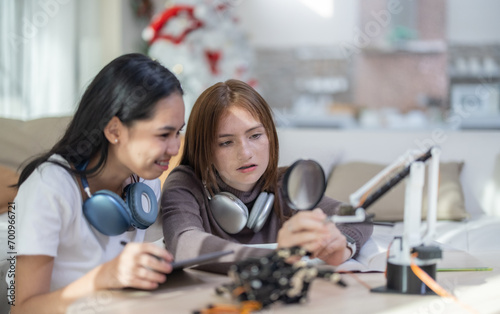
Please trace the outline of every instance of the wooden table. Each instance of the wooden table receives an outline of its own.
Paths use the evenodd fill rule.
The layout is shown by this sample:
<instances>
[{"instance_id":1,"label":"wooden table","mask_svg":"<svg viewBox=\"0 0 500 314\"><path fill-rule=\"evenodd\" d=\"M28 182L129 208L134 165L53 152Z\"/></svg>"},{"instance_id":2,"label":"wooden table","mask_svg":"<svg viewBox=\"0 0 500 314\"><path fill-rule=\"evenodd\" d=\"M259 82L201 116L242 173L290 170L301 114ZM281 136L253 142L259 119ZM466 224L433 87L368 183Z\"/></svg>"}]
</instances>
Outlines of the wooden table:
<instances>
[{"instance_id":1,"label":"wooden table","mask_svg":"<svg viewBox=\"0 0 500 314\"><path fill-rule=\"evenodd\" d=\"M308 303L291 305L275 304L260 313L302 313L306 314L317 313L416 313L500 313L500 252L482 252L476 256L494 270L492 271L438 272L437 277L438 283L456 296L463 306L449 299L436 296L429 296L375 293L368 289L385 285L385 278L383 273L371 273L343 274L343 280L349 285L344 288L319 279L315 280L311 286ZM168 281L155 291L124 290L100 292L78 300L70 306L67 313L74 314L106 313L127 314L188 313L205 308L208 304L219 303L236 303L227 296L217 296L213 288L230 281L228 277L195 270L185 270L168 276ZM459 265L467 256L457 253L446 256L448 260Z\"/></svg>"}]
</instances>

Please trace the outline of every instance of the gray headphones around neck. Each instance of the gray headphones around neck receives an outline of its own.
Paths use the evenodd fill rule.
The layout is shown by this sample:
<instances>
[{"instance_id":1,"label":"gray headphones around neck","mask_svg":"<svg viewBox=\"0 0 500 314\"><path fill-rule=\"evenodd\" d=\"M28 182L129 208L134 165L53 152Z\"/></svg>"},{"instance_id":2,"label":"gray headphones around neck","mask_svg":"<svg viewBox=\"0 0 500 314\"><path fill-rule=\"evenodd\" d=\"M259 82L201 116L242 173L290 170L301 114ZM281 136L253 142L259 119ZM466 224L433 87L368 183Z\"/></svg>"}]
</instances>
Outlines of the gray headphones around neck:
<instances>
[{"instance_id":1,"label":"gray headphones around neck","mask_svg":"<svg viewBox=\"0 0 500 314\"><path fill-rule=\"evenodd\" d=\"M245 226L251 229L255 232L259 232L265 224L272 210L274 202L274 193L261 192L261 193L256 200L250 212L244 203L234 195L228 192L221 192L210 198L210 193L206 191L208 195L210 209L213 216L219 226L226 232L230 234L235 234L241 231Z\"/></svg>"}]
</instances>

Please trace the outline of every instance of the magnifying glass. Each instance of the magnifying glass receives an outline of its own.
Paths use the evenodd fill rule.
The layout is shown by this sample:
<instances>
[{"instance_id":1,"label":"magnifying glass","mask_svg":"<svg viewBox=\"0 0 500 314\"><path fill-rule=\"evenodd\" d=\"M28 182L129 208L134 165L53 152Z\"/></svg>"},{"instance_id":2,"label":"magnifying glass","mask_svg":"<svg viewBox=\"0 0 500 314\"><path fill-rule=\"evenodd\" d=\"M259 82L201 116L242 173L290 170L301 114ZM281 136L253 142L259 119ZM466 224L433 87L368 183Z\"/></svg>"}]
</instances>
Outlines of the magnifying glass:
<instances>
[{"instance_id":1,"label":"magnifying glass","mask_svg":"<svg viewBox=\"0 0 500 314\"><path fill-rule=\"evenodd\" d=\"M282 192L285 200L290 208L297 210L313 210L323 197L326 187L326 181L324 172L321 166L315 160L301 159L298 160L289 167L285 173L283 180Z\"/></svg>"},{"instance_id":2,"label":"magnifying glass","mask_svg":"<svg viewBox=\"0 0 500 314\"><path fill-rule=\"evenodd\" d=\"M323 197L326 187L325 175L321 166L316 162L312 160L306 160L300 159L290 166L285 173L283 181L282 192L285 200L290 208L297 210L310 210L314 209ZM356 223L365 222L367 217L363 208L355 208L348 204L342 204L339 209L339 214L330 216L326 220L336 223Z\"/></svg>"}]
</instances>

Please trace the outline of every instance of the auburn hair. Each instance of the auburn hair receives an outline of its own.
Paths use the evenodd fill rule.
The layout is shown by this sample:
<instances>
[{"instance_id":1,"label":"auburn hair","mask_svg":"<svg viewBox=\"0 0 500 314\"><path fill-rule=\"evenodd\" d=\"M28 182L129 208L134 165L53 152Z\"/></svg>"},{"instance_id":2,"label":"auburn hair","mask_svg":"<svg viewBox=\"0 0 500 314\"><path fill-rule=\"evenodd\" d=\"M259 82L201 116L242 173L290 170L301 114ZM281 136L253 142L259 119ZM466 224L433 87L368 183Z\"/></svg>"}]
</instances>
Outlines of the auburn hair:
<instances>
[{"instance_id":1,"label":"auburn hair","mask_svg":"<svg viewBox=\"0 0 500 314\"><path fill-rule=\"evenodd\" d=\"M269 141L269 163L261 179L263 185L262 190L274 193L277 189L279 146L277 132L270 107L260 94L248 84L242 81L231 79L224 82L219 82L205 90L197 99L191 111L187 125L183 152L180 164L191 166L197 177L202 180L211 195L221 191L216 181L215 156L215 149L218 137L217 131L221 120L230 106L237 106L247 110L255 119L262 123Z\"/></svg>"}]
</instances>

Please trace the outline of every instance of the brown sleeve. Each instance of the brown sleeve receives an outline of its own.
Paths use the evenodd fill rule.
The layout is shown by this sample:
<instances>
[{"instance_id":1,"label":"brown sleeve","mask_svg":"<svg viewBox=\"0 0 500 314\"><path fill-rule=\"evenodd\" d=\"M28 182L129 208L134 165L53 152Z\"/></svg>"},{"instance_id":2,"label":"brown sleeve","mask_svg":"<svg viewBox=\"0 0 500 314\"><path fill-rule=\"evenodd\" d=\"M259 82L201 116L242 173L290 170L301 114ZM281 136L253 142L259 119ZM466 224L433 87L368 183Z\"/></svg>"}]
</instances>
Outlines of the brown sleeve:
<instances>
[{"instance_id":1,"label":"brown sleeve","mask_svg":"<svg viewBox=\"0 0 500 314\"><path fill-rule=\"evenodd\" d=\"M234 254L224 256L218 259L216 263L202 266L204 270L225 273L233 262L250 257L267 255L272 250L248 247L239 243L233 242L229 236L222 234L211 234L218 232L218 228L211 219L206 209L205 193L201 183L187 167L180 166L173 170L165 181L161 199L161 215L164 237L167 249L174 255L176 260L182 260L192 258L207 253L225 250L233 250Z\"/></svg>"},{"instance_id":2,"label":"brown sleeve","mask_svg":"<svg viewBox=\"0 0 500 314\"><path fill-rule=\"evenodd\" d=\"M348 224L337 224L337 228L345 235L347 235L354 239L356 243L357 251L353 257L356 257L360 249L366 242L369 239L373 232L373 224L365 223L352 223ZM327 215L332 215L336 213L339 207L342 203L341 202L325 196L320 202L317 206L323 210Z\"/></svg>"}]
</instances>

